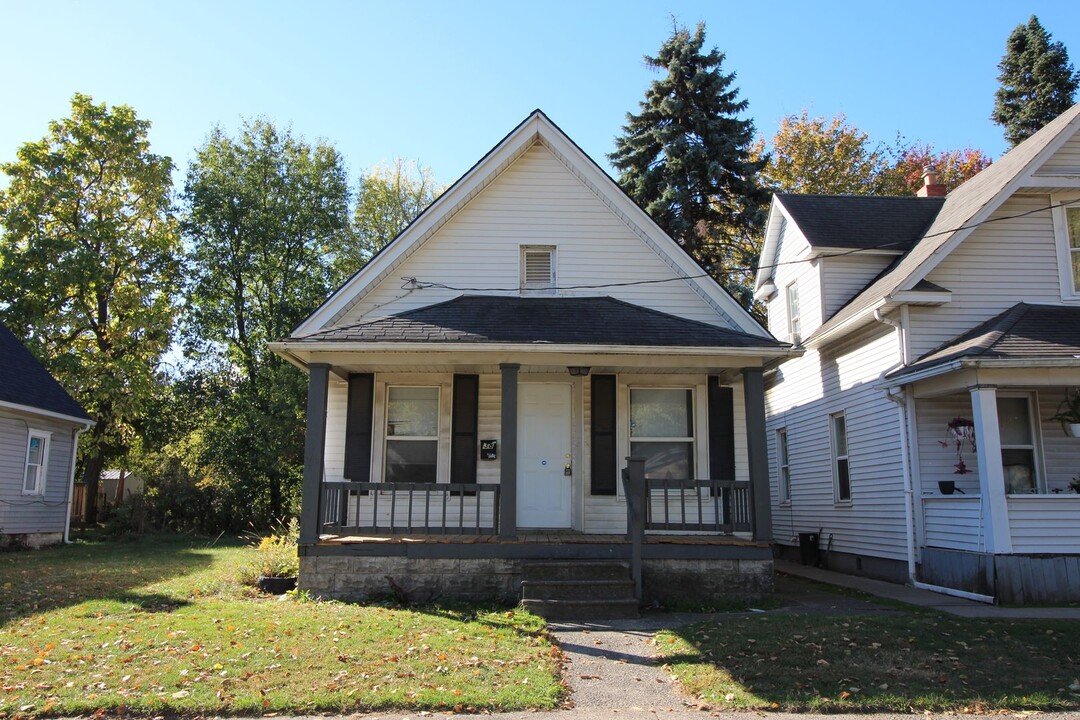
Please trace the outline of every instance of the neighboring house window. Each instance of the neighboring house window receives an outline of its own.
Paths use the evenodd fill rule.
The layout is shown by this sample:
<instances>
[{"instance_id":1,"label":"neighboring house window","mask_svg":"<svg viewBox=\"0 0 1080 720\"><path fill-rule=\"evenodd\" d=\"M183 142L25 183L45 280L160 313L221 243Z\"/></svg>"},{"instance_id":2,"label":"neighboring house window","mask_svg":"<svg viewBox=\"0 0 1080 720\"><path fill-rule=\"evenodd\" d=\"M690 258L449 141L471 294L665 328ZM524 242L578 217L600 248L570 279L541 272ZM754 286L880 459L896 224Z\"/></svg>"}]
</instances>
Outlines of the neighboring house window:
<instances>
[{"instance_id":1,"label":"neighboring house window","mask_svg":"<svg viewBox=\"0 0 1080 720\"><path fill-rule=\"evenodd\" d=\"M694 477L693 455L694 446L692 390L683 388L631 388L630 393L630 455L646 457L645 476L652 479L690 479Z\"/></svg>"},{"instance_id":2,"label":"neighboring house window","mask_svg":"<svg viewBox=\"0 0 1080 720\"><path fill-rule=\"evenodd\" d=\"M1058 249L1061 291L1064 299L1080 299L1080 195L1053 195L1052 199L1053 205L1053 219Z\"/></svg>"},{"instance_id":3,"label":"neighboring house window","mask_svg":"<svg viewBox=\"0 0 1080 720\"><path fill-rule=\"evenodd\" d=\"M1005 487L1006 493L1027 493L1034 492L1038 485L1035 457L1035 439L1032 425L1029 398L1025 396L998 396L997 401L1001 449Z\"/></svg>"},{"instance_id":4,"label":"neighboring house window","mask_svg":"<svg viewBox=\"0 0 1080 720\"><path fill-rule=\"evenodd\" d=\"M830 415L834 486L834 495L837 503L847 503L851 501L851 491L849 467L848 444L846 426L846 416L842 413Z\"/></svg>"},{"instance_id":5,"label":"neighboring house window","mask_svg":"<svg viewBox=\"0 0 1080 720\"><path fill-rule=\"evenodd\" d=\"M786 288L786 300L788 324L788 334L791 342L796 344L801 341L801 319L799 307L799 300L797 284L793 283Z\"/></svg>"},{"instance_id":6,"label":"neighboring house window","mask_svg":"<svg viewBox=\"0 0 1080 720\"><path fill-rule=\"evenodd\" d=\"M385 482L435 483L437 478L439 407L439 387L389 386L388 390L386 418L386 443Z\"/></svg>"},{"instance_id":7,"label":"neighboring house window","mask_svg":"<svg viewBox=\"0 0 1080 720\"><path fill-rule=\"evenodd\" d=\"M51 433L44 431L30 430L26 454L23 491L24 494L44 494L47 467L48 449Z\"/></svg>"},{"instance_id":8,"label":"neighboring house window","mask_svg":"<svg viewBox=\"0 0 1080 720\"><path fill-rule=\"evenodd\" d=\"M1071 274L1072 289L1074 294L1080 294L1080 208L1070 207L1065 210L1068 239L1069 263Z\"/></svg>"},{"instance_id":9,"label":"neighboring house window","mask_svg":"<svg viewBox=\"0 0 1080 720\"><path fill-rule=\"evenodd\" d=\"M552 289L556 283L555 246L521 246L521 289Z\"/></svg>"},{"instance_id":10,"label":"neighboring house window","mask_svg":"<svg viewBox=\"0 0 1080 720\"><path fill-rule=\"evenodd\" d=\"M779 497L780 504L785 504L791 502L791 480L789 463L787 429L776 430L776 441L778 469Z\"/></svg>"}]
</instances>

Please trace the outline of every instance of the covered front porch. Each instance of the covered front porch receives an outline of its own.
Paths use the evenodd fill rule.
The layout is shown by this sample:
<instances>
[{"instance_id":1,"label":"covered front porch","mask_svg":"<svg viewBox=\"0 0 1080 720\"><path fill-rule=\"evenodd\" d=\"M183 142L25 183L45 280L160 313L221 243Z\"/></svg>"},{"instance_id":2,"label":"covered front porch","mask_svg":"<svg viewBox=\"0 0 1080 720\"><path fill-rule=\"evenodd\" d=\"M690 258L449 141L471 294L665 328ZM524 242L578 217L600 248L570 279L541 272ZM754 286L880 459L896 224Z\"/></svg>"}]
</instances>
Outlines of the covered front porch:
<instances>
[{"instance_id":1,"label":"covered front porch","mask_svg":"<svg viewBox=\"0 0 1080 720\"><path fill-rule=\"evenodd\" d=\"M410 594L508 598L518 592L524 564L546 560L617 560L638 574L640 599L717 592L757 596L771 583L769 496L763 432L749 431L764 424L763 376L757 360L737 355L671 356L525 353L486 353L374 356L324 352L307 358L310 380L301 539L301 586L331 597L362 600L389 588L387 577ZM631 469L636 467L637 484L629 483Z\"/></svg>"},{"instance_id":2,"label":"covered front porch","mask_svg":"<svg viewBox=\"0 0 1080 720\"><path fill-rule=\"evenodd\" d=\"M982 595L1006 603L1080 601L1080 497L1073 485L1080 472L1080 438L1071 437L1054 418L1066 394L1080 385L1080 368L1043 362L1040 366L995 367L987 362L912 383L908 393L914 408L914 501L919 577L924 582Z\"/></svg>"}]
</instances>

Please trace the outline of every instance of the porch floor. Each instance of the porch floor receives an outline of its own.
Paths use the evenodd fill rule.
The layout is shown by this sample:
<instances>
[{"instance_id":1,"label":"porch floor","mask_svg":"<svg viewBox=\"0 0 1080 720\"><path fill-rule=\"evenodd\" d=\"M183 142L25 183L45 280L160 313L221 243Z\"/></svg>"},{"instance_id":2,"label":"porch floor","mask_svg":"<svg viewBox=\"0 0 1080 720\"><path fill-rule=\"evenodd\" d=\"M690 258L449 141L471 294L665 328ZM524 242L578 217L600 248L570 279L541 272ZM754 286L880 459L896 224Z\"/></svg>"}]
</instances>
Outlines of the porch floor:
<instances>
[{"instance_id":1,"label":"porch floor","mask_svg":"<svg viewBox=\"0 0 1080 720\"><path fill-rule=\"evenodd\" d=\"M380 545L411 544L498 545L629 545L631 541L621 534L592 534L565 532L535 533L523 533L512 539L501 538L494 535L442 534L420 534L385 536L337 535L321 535L318 544L322 546L334 546L371 544ZM769 547L769 543L736 536L727 536L700 534L647 534L644 539L646 545L673 545Z\"/></svg>"}]
</instances>

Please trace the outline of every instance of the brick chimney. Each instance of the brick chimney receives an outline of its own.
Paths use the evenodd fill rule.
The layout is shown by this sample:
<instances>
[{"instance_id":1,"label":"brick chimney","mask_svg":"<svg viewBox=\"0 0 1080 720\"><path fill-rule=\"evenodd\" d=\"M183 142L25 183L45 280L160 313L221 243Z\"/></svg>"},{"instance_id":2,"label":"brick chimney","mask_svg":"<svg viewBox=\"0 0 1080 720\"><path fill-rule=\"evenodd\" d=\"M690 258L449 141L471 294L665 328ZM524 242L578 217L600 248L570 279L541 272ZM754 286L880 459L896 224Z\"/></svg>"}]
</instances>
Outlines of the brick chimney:
<instances>
[{"instance_id":1,"label":"brick chimney","mask_svg":"<svg viewBox=\"0 0 1080 720\"><path fill-rule=\"evenodd\" d=\"M936 169L933 165L928 165L924 167L923 176L923 185L916 193L918 197L943 197L947 195L946 186L940 182Z\"/></svg>"}]
</instances>

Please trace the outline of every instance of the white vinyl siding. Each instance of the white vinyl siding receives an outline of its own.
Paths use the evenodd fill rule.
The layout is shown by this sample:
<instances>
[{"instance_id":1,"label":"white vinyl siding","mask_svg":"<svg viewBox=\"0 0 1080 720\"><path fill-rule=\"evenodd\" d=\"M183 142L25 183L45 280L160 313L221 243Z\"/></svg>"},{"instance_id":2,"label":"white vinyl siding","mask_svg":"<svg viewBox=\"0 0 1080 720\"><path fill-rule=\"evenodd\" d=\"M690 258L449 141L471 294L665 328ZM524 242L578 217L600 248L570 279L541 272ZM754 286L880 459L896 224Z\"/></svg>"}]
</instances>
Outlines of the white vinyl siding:
<instances>
[{"instance_id":1,"label":"white vinyl siding","mask_svg":"<svg viewBox=\"0 0 1080 720\"><path fill-rule=\"evenodd\" d=\"M1062 304L1061 288L1058 282L1059 265L1052 215L1044 210L1051 203L1049 194L1013 197L991 216L994 221L977 228L927 276L927 280L952 291L952 302L938 307L910 307L909 341L913 358L917 358L950 341L1023 300L1028 303Z\"/></svg>"},{"instance_id":2,"label":"white vinyl siding","mask_svg":"<svg viewBox=\"0 0 1080 720\"><path fill-rule=\"evenodd\" d=\"M73 425L52 419L21 412L0 409L0 531L7 534L63 533L66 521L67 500L71 477L71 456ZM41 433L48 433L47 460L41 472L39 494L25 494L29 428Z\"/></svg>"},{"instance_id":3,"label":"white vinyl siding","mask_svg":"<svg viewBox=\"0 0 1080 720\"><path fill-rule=\"evenodd\" d=\"M862 290L894 260L896 256L862 253L831 257L825 257L820 260L823 309L823 318L827 320Z\"/></svg>"},{"instance_id":4,"label":"white vinyl siding","mask_svg":"<svg viewBox=\"0 0 1080 720\"><path fill-rule=\"evenodd\" d=\"M777 338L791 338L792 313L789 304L788 288L797 289L797 305L798 317L794 318L802 337L809 337L821 323L821 285L819 265L809 260L810 247L795 223L785 223L779 242L773 275L773 282L779 290L768 304L769 329Z\"/></svg>"},{"instance_id":5,"label":"white vinyl siding","mask_svg":"<svg viewBox=\"0 0 1080 720\"><path fill-rule=\"evenodd\" d=\"M823 351L810 348L803 357L784 362L776 373L767 377L766 405L768 429L773 440L769 445L769 468L779 467L774 431L786 428L791 477L791 503L773 512L774 541L789 545L796 543L798 533L822 531L822 544L831 540L834 551L892 559L906 558L902 471L897 408L877 385L882 374L899 362L895 330L877 324L853 338L847 345ZM835 503L831 453L829 415L843 411L846 416L852 499L859 512ZM779 498L779 477L771 477L774 498Z\"/></svg>"},{"instance_id":6,"label":"white vinyl siding","mask_svg":"<svg viewBox=\"0 0 1080 720\"><path fill-rule=\"evenodd\" d=\"M1034 174L1039 175L1080 175L1080 131L1061 146L1058 151L1041 166Z\"/></svg>"},{"instance_id":7,"label":"white vinyl siding","mask_svg":"<svg viewBox=\"0 0 1080 720\"><path fill-rule=\"evenodd\" d=\"M559 286L574 286L651 281L683 274L675 271L543 145L534 145L388 274L386 278L337 321L336 325L350 324L363 318L394 314L448 300L471 291L430 287L415 289L403 286L402 277L414 277L419 282L436 282L451 288L497 288L511 295L520 285L522 244L556 247ZM682 317L722 327L731 325L686 282L678 281L616 287L559 291L562 296L594 296L600 294Z\"/></svg>"}]
</instances>

